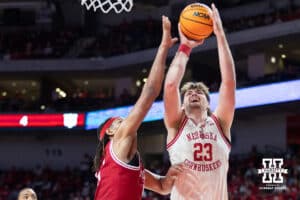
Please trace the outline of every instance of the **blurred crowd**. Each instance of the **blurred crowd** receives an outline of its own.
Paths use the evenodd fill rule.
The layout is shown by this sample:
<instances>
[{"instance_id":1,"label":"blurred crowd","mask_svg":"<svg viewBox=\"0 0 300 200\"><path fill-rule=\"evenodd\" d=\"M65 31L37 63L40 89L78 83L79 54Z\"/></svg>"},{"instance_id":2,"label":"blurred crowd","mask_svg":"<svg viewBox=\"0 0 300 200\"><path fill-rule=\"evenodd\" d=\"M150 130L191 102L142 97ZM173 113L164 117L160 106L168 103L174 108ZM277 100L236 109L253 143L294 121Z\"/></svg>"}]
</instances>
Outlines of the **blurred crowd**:
<instances>
[{"instance_id":1,"label":"blurred crowd","mask_svg":"<svg viewBox=\"0 0 300 200\"><path fill-rule=\"evenodd\" d=\"M99 56L106 57L123 54L149 48L155 48L159 44L161 37L161 23L159 20L155 20L150 17L144 21L136 21L128 22L125 18L119 26L115 27L106 27L97 37L95 43L87 48L84 52L79 55L79 57L97 57ZM300 18L300 8L296 6L292 6L282 10L275 10L271 13L229 20L224 19L223 21L226 32L234 32L256 27L257 27L294 20ZM172 26L172 35L178 35L177 30L177 26ZM172 19L171 17L172 24L178 24L177 19Z\"/></svg>"},{"instance_id":2,"label":"blurred crowd","mask_svg":"<svg viewBox=\"0 0 300 200\"><path fill-rule=\"evenodd\" d=\"M7 32L0 32L0 57L5 61L13 60L32 59L40 59L59 58L63 57L66 53L72 46L74 42L78 39L80 35L78 31L67 30L55 31L48 32L48 31L36 31L25 30L27 31Z\"/></svg>"},{"instance_id":3,"label":"blurred crowd","mask_svg":"<svg viewBox=\"0 0 300 200\"><path fill-rule=\"evenodd\" d=\"M0 95L0 110L5 113L12 112L14 113L19 112L43 112L47 113L56 112L70 112L68 111L84 112L121 106L131 105L135 103L140 93L141 86L133 93L124 87L123 91L117 97L114 93L114 88L107 89L99 88L99 91L90 91L88 87L82 88L76 88L72 91L67 91L67 97L60 97L54 88L49 98L38 97L34 100L24 98L24 94L18 92L13 95L4 96ZM269 74L255 80L251 80L246 77L241 79L242 76L240 72L237 82L238 88L283 81L299 79L300 75L299 66L294 67L287 67L282 71L273 74ZM210 92L214 92L218 91L220 81L216 78L209 77L209 79L214 81L205 80L201 80L208 85ZM162 100L162 91L157 100Z\"/></svg>"},{"instance_id":4,"label":"blurred crowd","mask_svg":"<svg viewBox=\"0 0 300 200\"><path fill-rule=\"evenodd\" d=\"M1 112L47 112L45 113L72 111L83 112L100 109L109 108L120 106L131 105L136 101L137 97L136 95L132 94L126 89L118 96L116 96L112 93L113 89L109 92L100 90L99 92L92 92L87 89L76 88L72 93L68 93L67 97L62 97L58 96L54 89L52 96L48 99L44 99L38 98L33 101L30 99L25 99L22 94L19 92L12 96L0 96L0 108ZM44 105L43 109L40 105Z\"/></svg>"},{"instance_id":5,"label":"blurred crowd","mask_svg":"<svg viewBox=\"0 0 300 200\"><path fill-rule=\"evenodd\" d=\"M285 152L273 152L275 151L258 152L254 146L251 153L244 155L231 155L230 160L230 164L228 176L228 189L230 200L300 200L300 153L299 148ZM9 170L0 170L0 200L15 200L18 193L23 187L32 187L36 192L39 198L45 200L89 200L93 199L96 185L96 180L91 169L92 158L90 157L82 162L78 168L67 168L59 171L51 169L48 167L38 167L32 170L25 170L13 168ZM285 159L283 168L288 169L288 175L284 175L284 180L285 190L263 190L259 188L263 186L262 181L262 175L258 175L258 169L262 168L262 158L269 157L277 157ZM146 167L156 173L164 175L169 167L168 163L161 160L146 160ZM143 200L168 200L170 196L162 196L150 191L145 190L143 194Z\"/></svg>"},{"instance_id":6,"label":"blurred crowd","mask_svg":"<svg viewBox=\"0 0 300 200\"><path fill-rule=\"evenodd\" d=\"M159 43L161 38L161 21L150 18L142 21L127 21L125 18L119 25L115 26L104 25L99 29L97 33L85 33L84 29L78 30L58 30L49 32L45 31L25 31L0 33L0 57L5 60L30 59L61 58L66 57L70 51L73 56L82 58L91 57L108 57L142 50L156 47ZM300 18L300 9L298 5L291 4L290 6L283 9L274 9L272 12L255 16L244 17L235 19L223 19L224 26L227 32L233 32L251 28L294 20ZM172 28L173 35L178 35L177 30L175 25ZM173 24L177 24L177 19L171 19Z\"/></svg>"}]
</instances>

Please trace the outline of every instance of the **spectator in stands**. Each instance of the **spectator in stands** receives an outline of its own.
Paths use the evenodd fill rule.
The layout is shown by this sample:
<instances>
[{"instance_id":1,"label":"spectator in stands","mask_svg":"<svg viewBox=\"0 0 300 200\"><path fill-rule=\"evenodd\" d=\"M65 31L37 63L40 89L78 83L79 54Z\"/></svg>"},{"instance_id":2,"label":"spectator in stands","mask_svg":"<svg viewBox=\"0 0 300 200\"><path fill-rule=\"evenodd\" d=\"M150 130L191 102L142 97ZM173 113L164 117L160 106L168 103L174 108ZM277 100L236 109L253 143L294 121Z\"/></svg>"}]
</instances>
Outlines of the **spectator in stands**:
<instances>
[{"instance_id":1,"label":"spectator in stands","mask_svg":"<svg viewBox=\"0 0 300 200\"><path fill-rule=\"evenodd\" d=\"M26 188L22 189L19 193L18 198L18 200L36 200L38 199L36 194L34 190L30 188Z\"/></svg>"},{"instance_id":2,"label":"spectator in stands","mask_svg":"<svg viewBox=\"0 0 300 200\"><path fill-rule=\"evenodd\" d=\"M4 170L0 168L0 200L16 200L21 189L29 185L33 187L37 191L39 191L38 195L39 199L46 200L73 200L79 190L80 192L80 199L88 200L89 199L93 199L93 194L95 190L96 183L92 181L94 177L90 170L88 177L75 167L62 170L55 170L43 167L36 168L29 170L23 170L21 162L19 168L13 168ZM267 195L264 191L259 189L262 179L262 175L246 176L247 170L254 162L256 170L257 169L261 168L261 157L253 157L250 152L246 154L231 155L229 173L228 175L230 199L235 200L263 200L267 199L288 200L300 200L299 190L300 191L299 179L300 173L300 147L298 144L293 151L277 153L270 153L270 151L257 152L258 155L268 155L271 157L285 157L285 168L289 169L289 173L285 177L287 189L282 191L268 191ZM169 197L161 195L145 190L143 194L143 200L169 200ZM150 159L147 162L146 168L151 169L152 163L157 163L155 170L164 171L165 165L162 160ZM247 193L249 194L242 194L241 188L246 187ZM51 187L47 187L48 183Z\"/></svg>"},{"instance_id":3,"label":"spectator in stands","mask_svg":"<svg viewBox=\"0 0 300 200\"><path fill-rule=\"evenodd\" d=\"M129 89L124 88L119 98L121 106L122 105L130 105L128 104L133 103L132 100L132 96L128 90Z\"/></svg>"}]
</instances>

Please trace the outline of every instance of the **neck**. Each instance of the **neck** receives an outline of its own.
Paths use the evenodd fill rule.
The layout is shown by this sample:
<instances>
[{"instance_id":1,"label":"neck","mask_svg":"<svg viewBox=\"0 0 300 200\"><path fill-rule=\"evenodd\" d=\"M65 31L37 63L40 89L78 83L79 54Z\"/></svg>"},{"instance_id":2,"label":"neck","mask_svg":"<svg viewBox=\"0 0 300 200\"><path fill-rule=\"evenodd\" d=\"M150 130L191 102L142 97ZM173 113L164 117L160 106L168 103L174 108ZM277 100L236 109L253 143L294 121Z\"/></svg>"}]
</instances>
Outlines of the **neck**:
<instances>
[{"instance_id":1,"label":"neck","mask_svg":"<svg viewBox=\"0 0 300 200\"><path fill-rule=\"evenodd\" d=\"M204 111L200 109L193 109L189 110L185 112L187 116L187 117L192 119L198 124L204 122L207 118L208 117L206 109L205 111Z\"/></svg>"}]
</instances>

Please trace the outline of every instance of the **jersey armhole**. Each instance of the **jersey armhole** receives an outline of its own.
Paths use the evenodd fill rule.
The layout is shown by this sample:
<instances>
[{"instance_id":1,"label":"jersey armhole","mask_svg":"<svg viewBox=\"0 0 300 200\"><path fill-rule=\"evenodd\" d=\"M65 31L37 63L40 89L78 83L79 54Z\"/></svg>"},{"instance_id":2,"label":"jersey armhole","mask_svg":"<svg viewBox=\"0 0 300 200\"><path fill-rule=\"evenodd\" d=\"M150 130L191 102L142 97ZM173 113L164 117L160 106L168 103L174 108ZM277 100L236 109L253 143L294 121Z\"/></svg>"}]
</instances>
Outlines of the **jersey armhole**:
<instances>
[{"instance_id":1,"label":"jersey armhole","mask_svg":"<svg viewBox=\"0 0 300 200\"><path fill-rule=\"evenodd\" d=\"M231 143L230 141L224 133L219 121L217 117L216 117L212 112L211 117L217 126L218 129L224 141L227 145L229 148L230 150L231 148Z\"/></svg>"},{"instance_id":2,"label":"jersey armhole","mask_svg":"<svg viewBox=\"0 0 300 200\"><path fill-rule=\"evenodd\" d=\"M169 149L177 140L181 134L184 127L188 119L186 115L184 115L183 119L181 121L177 132L175 137L168 143L167 144L167 149Z\"/></svg>"},{"instance_id":3,"label":"jersey armhole","mask_svg":"<svg viewBox=\"0 0 300 200\"><path fill-rule=\"evenodd\" d=\"M133 166L127 163L126 163L118 158L114 152L113 149L113 141L111 141L109 148L109 152L113 161L120 166L124 168L126 168L130 170L140 170L141 164L140 162L139 165L140 166Z\"/></svg>"}]
</instances>

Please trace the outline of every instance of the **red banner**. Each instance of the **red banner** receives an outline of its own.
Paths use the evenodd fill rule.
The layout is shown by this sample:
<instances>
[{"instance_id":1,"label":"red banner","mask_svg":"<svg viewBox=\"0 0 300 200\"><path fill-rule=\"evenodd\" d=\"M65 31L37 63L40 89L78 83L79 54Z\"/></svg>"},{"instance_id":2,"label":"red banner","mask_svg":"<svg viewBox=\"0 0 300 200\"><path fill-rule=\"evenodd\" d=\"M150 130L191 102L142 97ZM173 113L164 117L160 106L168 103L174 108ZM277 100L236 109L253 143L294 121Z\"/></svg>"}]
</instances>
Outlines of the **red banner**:
<instances>
[{"instance_id":1,"label":"red banner","mask_svg":"<svg viewBox=\"0 0 300 200\"><path fill-rule=\"evenodd\" d=\"M71 128L75 127L82 126L84 125L84 121L85 115L82 113L62 113L58 114L4 114L0 115L0 127L64 127Z\"/></svg>"}]
</instances>

